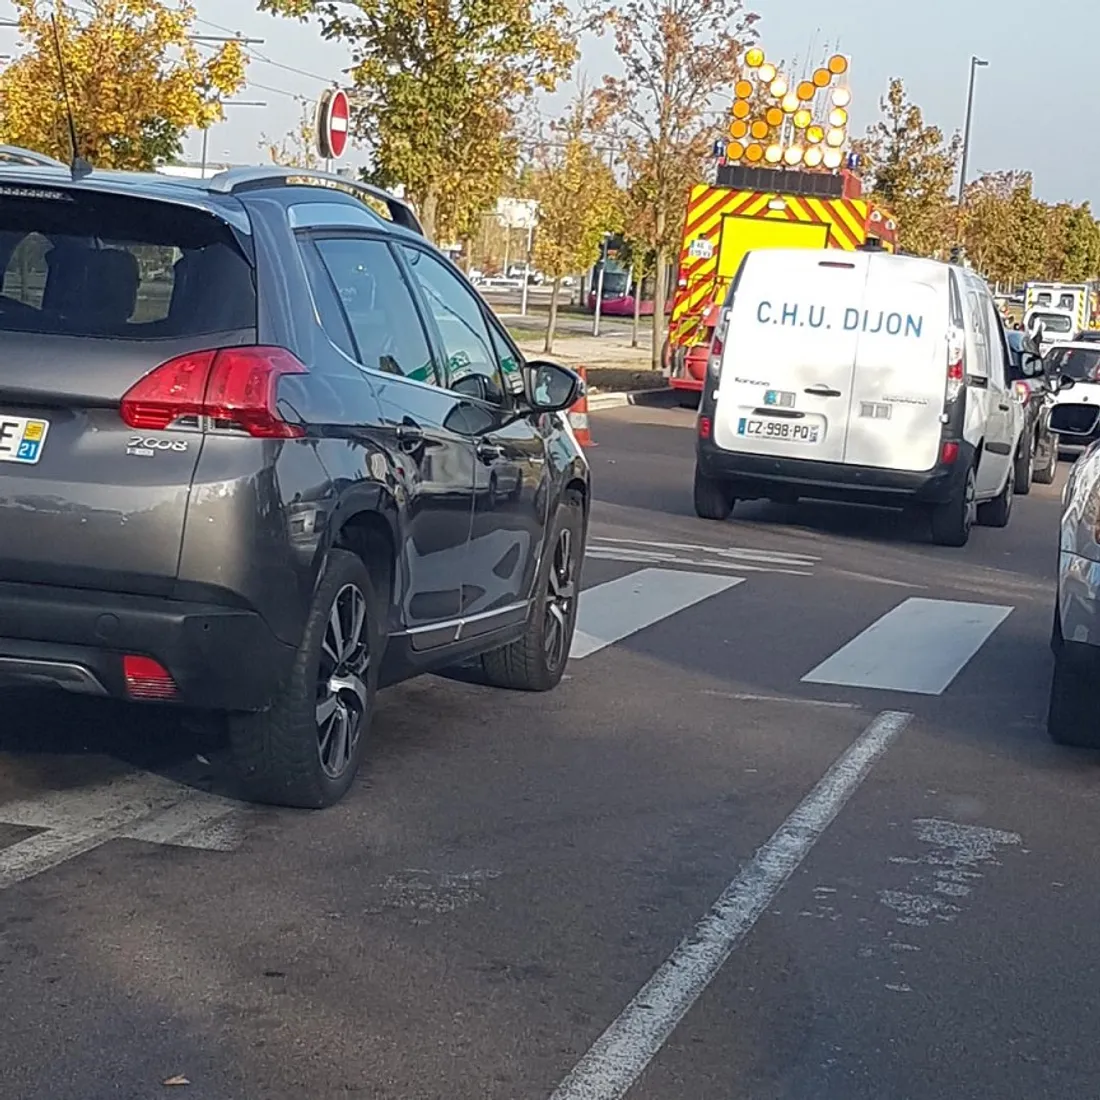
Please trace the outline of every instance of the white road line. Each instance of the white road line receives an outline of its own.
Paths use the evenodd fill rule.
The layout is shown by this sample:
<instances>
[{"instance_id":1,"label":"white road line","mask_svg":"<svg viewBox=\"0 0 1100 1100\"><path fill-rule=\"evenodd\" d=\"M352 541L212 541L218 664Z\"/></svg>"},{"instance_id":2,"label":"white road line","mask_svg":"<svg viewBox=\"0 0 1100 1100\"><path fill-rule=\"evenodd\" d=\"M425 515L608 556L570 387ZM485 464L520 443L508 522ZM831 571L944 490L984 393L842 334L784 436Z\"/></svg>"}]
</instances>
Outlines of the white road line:
<instances>
[{"instance_id":1,"label":"white road line","mask_svg":"<svg viewBox=\"0 0 1100 1100\"><path fill-rule=\"evenodd\" d=\"M761 561L776 564L811 566L822 559L818 556L740 547L723 547L701 544L629 539L607 536L592 536L589 541L596 544L603 543L625 546L663 550L684 551L711 554L721 557Z\"/></svg>"},{"instance_id":2,"label":"white road line","mask_svg":"<svg viewBox=\"0 0 1100 1100\"><path fill-rule=\"evenodd\" d=\"M877 716L733 880L708 912L554 1091L550 1100L620 1100L731 955L873 767L909 723L912 714L888 710Z\"/></svg>"},{"instance_id":3,"label":"white road line","mask_svg":"<svg viewBox=\"0 0 1100 1100\"><path fill-rule=\"evenodd\" d=\"M186 787L161 776L140 772L118 777L89 787L50 791L33 798L0 803L0 823L44 830L39 833L0 850L0 890L39 874L119 837L219 851L235 850L241 839L240 828L233 816L237 803Z\"/></svg>"},{"instance_id":4,"label":"white road line","mask_svg":"<svg viewBox=\"0 0 1100 1100\"><path fill-rule=\"evenodd\" d=\"M742 583L745 578L662 569L644 569L585 590L580 595L577 626L570 654L573 659L584 658L690 606Z\"/></svg>"},{"instance_id":5,"label":"white road line","mask_svg":"<svg viewBox=\"0 0 1100 1100\"><path fill-rule=\"evenodd\" d=\"M914 597L906 600L886 614L803 677L803 682L895 691L929 695L941 695L1012 610L1010 606L935 600Z\"/></svg>"},{"instance_id":6,"label":"white road line","mask_svg":"<svg viewBox=\"0 0 1100 1100\"><path fill-rule=\"evenodd\" d=\"M669 552L635 550L627 548L608 548L588 546L585 552L585 558L631 562L659 565L682 565L694 569L728 569L728 570L775 573L798 576L814 576L809 570L756 565L743 561L683 557Z\"/></svg>"},{"instance_id":7,"label":"white road line","mask_svg":"<svg viewBox=\"0 0 1100 1100\"><path fill-rule=\"evenodd\" d=\"M785 696L737 692L727 692L710 689L703 689L702 694L708 696L732 699L737 701L754 702L762 702L815 707L831 709L844 709L855 710L860 709L860 704L852 702L843 702Z\"/></svg>"}]
</instances>

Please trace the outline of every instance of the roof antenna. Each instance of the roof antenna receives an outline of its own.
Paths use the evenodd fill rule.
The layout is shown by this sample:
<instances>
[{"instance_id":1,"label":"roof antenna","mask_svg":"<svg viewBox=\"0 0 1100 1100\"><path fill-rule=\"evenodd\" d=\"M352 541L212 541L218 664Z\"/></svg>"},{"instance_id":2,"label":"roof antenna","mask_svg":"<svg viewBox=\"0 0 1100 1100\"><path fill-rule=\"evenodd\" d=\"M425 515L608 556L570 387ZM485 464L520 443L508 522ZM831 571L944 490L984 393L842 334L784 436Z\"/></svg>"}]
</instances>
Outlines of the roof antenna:
<instances>
[{"instance_id":1,"label":"roof antenna","mask_svg":"<svg viewBox=\"0 0 1100 1100\"><path fill-rule=\"evenodd\" d=\"M51 14L50 19L59 69L61 88L65 103L72 154L70 169L72 181L78 181L93 172L91 164L80 156L74 117L69 94L66 73L59 32L56 18Z\"/></svg>"}]
</instances>

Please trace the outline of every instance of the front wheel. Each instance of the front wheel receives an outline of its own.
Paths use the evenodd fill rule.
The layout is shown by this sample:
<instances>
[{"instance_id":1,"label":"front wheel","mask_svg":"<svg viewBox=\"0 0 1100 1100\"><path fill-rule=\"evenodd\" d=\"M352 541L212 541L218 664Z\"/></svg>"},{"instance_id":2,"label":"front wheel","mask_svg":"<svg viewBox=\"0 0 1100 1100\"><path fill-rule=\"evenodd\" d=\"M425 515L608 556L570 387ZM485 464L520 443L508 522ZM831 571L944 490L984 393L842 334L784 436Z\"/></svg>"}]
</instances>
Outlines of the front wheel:
<instances>
[{"instance_id":1,"label":"front wheel","mask_svg":"<svg viewBox=\"0 0 1100 1100\"><path fill-rule=\"evenodd\" d=\"M579 497L570 494L561 504L551 527L544 560L524 635L515 642L483 654L482 666L486 681L493 686L515 690L546 691L556 687L563 675L569 655L577 618L580 575L585 539L585 521L583 504Z\"/></svg>"},{"instance_id":2,"label":"front wheel","mask_svg":"<svg viewBox=\"0 0 1100 1100\"><path fill-rule=\"evenodd\" d=\"M1053 483L1056 475L1058 460L1058 447L1057 436L1048 432L1046 445L1043 449L1043 460L1040 466L1033 471L1033 480L1039 484L1048 485Z\"/></svg>"},{"instance_id":3,"label":"front wheel","mask_svg":"<svg viewBox=\"0 0 1100 1100\"><path fill-rule=\"evenodd\" d=\"M369 573L360 556L347 551L333 550L318 586L293 667L270 709L260 713L229 717L230 744L245 792L251 799L276 805L319 809L337 802L351 786L361 763L377 685L377 657L381 650L374 590Z\"/></svg>"},{"instance_id":4,"label":"front wheel","mask_svg":"<svg viewBox=\"0 0 1100 1100\"><path fill-rule=\"evenodd\" d=\"M1097 717L1097 696L1090 680L1077 669L1067 665L1063 656L1059 655L1056 660L1050 695L1047 724L1048 734L1055 743L1066 746L1089 748L1100 748L1100 722Z\"/></svg>"},{"instance_id":5,"label":"front wheel","mask_svg":"<svg viewBox=\"0 0 1100 1100\"><path fill-rule=\"evenodd\" d=\"M974 521L976 484L974 468L969 467L964 484L957 496L942 504L934 506L931 511L932 540L938 545L954 547L961 547L967 544Z\"/></svg>"},{"instance_id":6,"label":"front wheel","mask_svg":"<svg viewBox=\"0 0 1100 1100\"><path fill-rule=\"evenodd\" d=\"M992 527L1002 528L1007 526L1011 515L1014 496L1015 466L1010 466L1007 474L1006 481L1001 493L994 499L977 507L977 520L980 525Z\"/></svg>"},{"instance_id":7,"label":"front wheel","mask_svg":"<svg viewBox=\"0 0 1100 1100\"><path fill-rule=\"evenodd\" d=\"M729 518L735 504L734 493L727 483L703 474L697 466L695 470L693 492L695 512L699 518L716 521L723 521Z\"/></svg>"}]
</instances>

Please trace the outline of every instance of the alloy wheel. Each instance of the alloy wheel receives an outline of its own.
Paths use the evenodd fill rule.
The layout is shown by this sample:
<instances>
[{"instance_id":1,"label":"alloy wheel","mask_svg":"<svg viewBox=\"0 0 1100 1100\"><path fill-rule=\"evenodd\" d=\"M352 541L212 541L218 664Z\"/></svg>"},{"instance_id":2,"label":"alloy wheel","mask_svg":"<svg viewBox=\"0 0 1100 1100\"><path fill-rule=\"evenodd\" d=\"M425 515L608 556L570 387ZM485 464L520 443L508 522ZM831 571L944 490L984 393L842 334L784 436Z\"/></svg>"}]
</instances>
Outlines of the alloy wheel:
<instances>
[{"instance_id":1,"label":"alloy wheel","mask_svg":"<svg viewBox=\"0 0 1100 1100\"><path fill-rule=\"evenodd\" d=\"M545 615L545 635L544 639L547 667L554 672L563 665L568 656L570 629L575 611L576 597L576 563L574 549L574 533L569 527L561 529L554 551L550 566Z\"/></svg>"},{"instance_id":2,"label":"alloy wheel","mask_svg":"<svg viewBox=\"0 0 1100 1100\"><path fill-rule=\"evenodd\" d=\"M366 597L356 584L346 584L338 593L332 605L323 636L317 686L316 717L318 748L322 769L331 779L338 779L346 770L355 753L367 707L370 660Z\"/></svg>"}]
</instances>

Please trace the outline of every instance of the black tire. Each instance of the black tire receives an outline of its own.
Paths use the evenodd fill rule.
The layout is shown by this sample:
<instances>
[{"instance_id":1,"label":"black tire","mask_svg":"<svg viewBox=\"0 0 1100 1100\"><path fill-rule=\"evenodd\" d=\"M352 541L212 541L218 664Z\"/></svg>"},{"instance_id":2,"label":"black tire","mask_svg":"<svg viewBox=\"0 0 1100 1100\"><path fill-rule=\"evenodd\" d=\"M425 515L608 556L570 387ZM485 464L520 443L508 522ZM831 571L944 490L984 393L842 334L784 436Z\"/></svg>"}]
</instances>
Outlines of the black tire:
<instances>
[{"instance_id":1,"label":"black tire","mask_svg":"<svg viewBox=\"0 0 1100 1100\"><path fill-rule=\"evenodd\" d=\"M1079 670L1068 665L1063 655L1059 655L1056 659L1050 694L1047 723L1048 734L1055 743L1070 747L1100 748L1100 717L1097 709L1098 697L1090 679Z\"/></svg>"},{"instance_id":2,"label":"black tire","mask_svg":"<svg viewBox=\"0 0 1100 1100\"><path fill-rule=\"evenodd\" d=\"M1005 485L1000 494L992 500L977 506L977 522L983 526L1003 528L1008 525L1011 515L1014 497L1015 466L1011 465L1009 469Z\"/></svg>"},{"instance_id":3,"label":"black tire","mask_svg":"<svg viewBox=\"0 0 1100 1100\"><path fill-rule=\"evenodd\" d=\"M696 513L699 518L716 521L723 521L729 518L736 502L733 492L726 482L706 476L696 466L694 478L694 505Z\"/></svg>"},{"instance_id":4,"label":"black tire","mask_svg":"<svg viewBox=\"0 0 1100 1100\"><path fill-rule=\"evenodd\" d=\"M565 670L576 623L581 568L586 531L583 503L578 496L568 495L559 507L550 530L544 559L536 586L536 598L533 602L524 635L514 643L482 654L482 666L485 679L490 685L513 690L548 691L557 686Z\"/></svg>"},{"instance_id":5,"label":"black tire","mask_svg":"<svg viewBox=\"0 0 1100 1100\"><path fill-rule=\"evenodd\" d=\"M229 716L230 745L246 795L257 802L301 808L321 808L337 802L349 789L361 764L377 686L378 660L383 649L378 626L381 620L370 575L360 556L347 551L333 550L316 591L294 665L271 707L262 713ZM338 616L342 633L349 635L343 661L333 659L333 616ZM358 626L358 600L362 600L363 622ZM332 708L323 720L320 711L331 703ZM322 676L329 695L321 697ZM327 742L319 723L326 722Z\"/></svg>"},{"instance_id":6,"label":"black tire","mask_svg":"<svg viewBox=\"0 0 1100 1100\"><path fill-rule=\"evenodd\" d=\"M1034 474L1034 459L1033 440L1022 438L1018 450L1014 465L1014 491L1016 495L1024 496L1029 494Z\"/></svg>"},{"instance_id":7,"label":"black tire","mask_svg":"<svg viewBox=\"0 0 1100 1100\"><path fill-rule=\"evenodd\" d=\"M1046 459L1043 465L1033 470L1033 481L1039 484L1048 485L1054 483L1059 459L1057 437L1048 433L1048 441Z\"/></svg>"},{"instance_id":8,"label":"black tire","mask_svg":"<svg viewBox=\"0 0 1100 1100\"><path fill-rule=\"evenodd\" d=\"M969 467L962 490L956 497L945 503L933 506L930 517L933 541L938 545L953 547L961 547L967 544L974 521L974 497L976 486L974 467Z\"/></svg>"}]
</instances>

